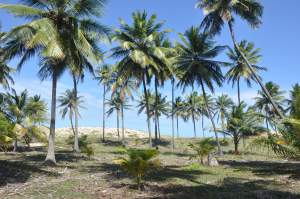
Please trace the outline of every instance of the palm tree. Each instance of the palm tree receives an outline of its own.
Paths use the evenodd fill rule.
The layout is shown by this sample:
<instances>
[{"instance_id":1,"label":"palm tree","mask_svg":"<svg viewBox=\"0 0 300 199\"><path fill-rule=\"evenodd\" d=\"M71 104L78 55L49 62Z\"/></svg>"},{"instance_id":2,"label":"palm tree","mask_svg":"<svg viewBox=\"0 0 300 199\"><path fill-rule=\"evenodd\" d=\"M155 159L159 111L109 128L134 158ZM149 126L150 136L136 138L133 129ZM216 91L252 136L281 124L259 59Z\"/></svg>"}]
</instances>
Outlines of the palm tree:
<instances>
[{"instance_id":1,"label":"palm tree","mask_svg":"<svg viewBox=\"0 0 300 199\"><path fill-rule=\"evenodd\" d=\"M226 128L225 123L225 119L229 117L228 116L230 110L233 105L233 101L232 100L228 95L224 94L221 95L216 98L215 97L214 110L216 111L215 113L217 117L217 121L221 120L221 128L223 132L224 132L225 128ZM226 134L224 133L224 139ZM239 103L240 105L240 102Z\"/></svg>"},{"instance_id":2,"label":"palm tree","mask_svg":"<svg viewBox=\"0 0 300 199\"><path fill-rule=\"evenodd\" d=\"M263 13L263 6L256 0L199 0L196 6L199 8L203 9L206 15L201 24L201 27L204 27L205 32L207 32L212 35L220 34L223 27L226 22L229 28L232 41L236 50L240 55L244 61L251 72L257 83L258 82L266 96L268 97L277 114L278 114L281 119L283 116L276 104L273 100L270 94L260 79L256 74L255 71L245 55L240 49L238 44L235 38L235 34L233 29L233 25L235 20L235 15L246 21L251 27L256 28L260 26Z\"/></svg>"},{"instance_id":3,"label":"palm tree","mask_svg":"<svg viewBox=\"0 0 300 199\"><path fill-rule=\"evenodd\" d=\"M116 93L116 94L112 96L112 97L108 102L109 107L110 107L108 111L107 112L108 118L112 113L116 112L117 120L117 127L118 141L120 138L119 123L119 119L121 116L122 124L122 142L124 143L125 136L124 133L124 114L123 115L124 109L129 109L129 105L127 105L127 98L122 98L120 94L121 93Z\"/></svg>"},{"instance_id":4,"label":"palm tree","mask_svg":"<svg viewBox=\"0 0 300 199\"><path fill-rule=\"evenodd\" d=\"M207 94L205 90L205 85L212 92L214 92L214 84L217 84L217 86L221 86L224 79L220 66L225 63L213 60L225 47L219 46L215 46L213 41L210 38L210 36L204 33L200 33L200 28L192 27L186 31L184 35L181 35L181 37L183 44L178 44L179 54L177 62L178 68L183 74L180 80L179 84L185 88L189 85L195 86L193 85L196 83L201 86L202 94L204 98L205 106L206 111L211 121L215 134L216 140L218 144L218 151L221 156L222 153L214 120L213 118L207 102Z\"/></svg>"},{"instance_id":5,"label":"palm tree","mask_svg":"<svg viewBox=\"0 0 300 199\"><path fill-rule=\"evenodd\" d=\"M11 75L11 74L14 70L7 65L6 62L7 61L5 57L4 49L2 48L3 46L3 41L2 41L5 35L5 33L3 32L1 32L1 23L0 26L0 83L5 89L11 87L8 85L13 84L14 84L14 81Z\"/></svg>"},{"instance_id":6,"label":"palm tree","mask_svg":"<svg viewBox=\"0 0 300 199\"><path fill-rule=\"evenodd\" d=\"M288 107L286 111L290 113L290 115L294 118L300 119L300 118L298 118L300 115L299 109L300 95L300 86L297 82L297 84L295 84L290 92L290 99L287 100Z\"/></svg>"},{"instance_id":7,"label":"palm tree","mask_svg":"<svg viewBox=\"0 0 300 199\"><path fill-rule=\"evenodd\" d=\"M157 125L158 138L160 139L161 136L160 131L160 124L159 120L162 115L167 116L169 115L170 111L169 107L169 103L167 101L167 96L162 97L161 93L156 94L155 92L155 101L153 106L150 105L151 112L152 112L152 108L155 114L155 118Z\"/></svg>"},{"instance_id":8,"label":"palm tree","mask_svg":"<svg viewBox=\"0 0 300 199\"><path fill-rule=\"evenodd\" d=\"M232 82L232 86L236 85L237 83L238 95L238 103L240 104L241 100L240 93L240 82L241 78L243 78L247 84L248 87L251 87L251 81L256 81L255 77L254 76L247 65L244 60L236 50L229 49L229 51L227 54L228 58L230 59L232 63L230 65L231 67L227 73L226 76L227 77L229 82ZM257 74L260 70L266 70L266 68L256 65L259 61L261 57L259 53L260 49L255 49L254 47L254 43L250 43L245 40L244 40L239 43L239 48L243 53L249 62L251 63L253 71ZM259 79L261 79L262 78L258 75Z\"/></svg>"},{"instance_id":9,"label":"palm tree","mask_svg":"<svg viewBox=\"0 0 300 199\"><path fill-rule=\"evenodd\" d=\"M132 101L134 99L132 93L134 91L137 89L137 82L133 79L123 79L115 74L112 78L112 87L111 85L112 91L112 96L116 96L115 95L121 99L123 103L122 105L121 103L121 110L122 128L122 141L124 145L125 143L125 136L124 117L124 108L129 109L129 107L131 106L127 105L127 102L129 97ZM126 107L123 106L125 105Z\"/></svg>"},{"instance_id":10,"label":"palm tree","mask_svg":"<svg viewBox=\"0 0 300 199\"><path fill-rule=\"evenodd\" d=\"M33 96L28 98L28 101L25 108L25 114L29 117L30 117L33 122L33 123L37 123L40 124L46 121L47 121L47 104L43 99L42 100L40 95L35 95Z\"/></svg>"},{"instance_id":11,"label":"palm tree","mask_svg":"<svg viewBox=\"0 0 300 199\"><path fill-rule=\"evenodd\" d=\"M105 128L106 110L106 95L107 91L110 86L112 77L112 66L105 64L104 64L96 70L96 75L95 79L101 84L103 85L103 95L102 106L103 111L102 116L102 140L104 143L105 139Z\"/></svg>"},{"instance_id":12,"label":"palm tree","mask_svg":"<svg viewBox=\"0 0 300 199\"><path fill-rule=\"evenodd\" d=\"M185 113L187 118L191 118L193 123L194 135L195 139L197 137L196 128L196 119L197 121L200 116L199 107L199 97L197 92L192 92L191 94L186 97L186 102L184 106L185 106Z\"/></svg>"},{"instance_id":13,"label":"palm tree","mask_svg":"<svg viewBox=\"0 0 300 199\"><path fill-rule=\"evenodd\" d=\"M161 30L163 23L156 23L156 16L152 14L149 18L146 12L136 12L132 14L133 22L132 26L128 25L121 19L121 29L116 31L115 38L120 44L118 47L112 49L112 57L117 58L121 58L121 60L118 64L118 72L123 79L133 77L142 82L144 95L145 95L146 105L147 120L149 137L149 143L151 147L152 145L150 117L147 88L147 84L150 83L150 78L151 74L155 74L159 71L160 67L164 65L168 62L165 52L165 48L156 45L157 37L161 37L161 34L165 34Z\"/></svg>"},{"instance_id":14,"label":"palm tree","mask_svg":"<svg viewBox=\"0 0 300 199\"><path fill-rule=\"evenodd\" d=\"M184 113L185 107L185 103L182 99L181 97L176 97L175 101L173 105L174 109L173 107L173 114L176 118L176 126L177 138L179 138L179 117L184 118L185 112Z\"/></svg>"},{"instance_id":15,"label":"palm tree","mask_svg":"<svg viewBox=\"0 0 300 199\"><path fill-rule=\"evenodd\" d=\"M243 102L241 102L240 105L236 105L232 106L232 110L229 114L225 131L226 133L227 134L233 137L234 146L235 154L238 154L239 152L238 148L241 138L244 137L244 132L246 132L252 134L256 132L261 130L263 128L259 125L261 124L261 118L257 112L255 112L251 109L245 110L247 105Z\"/></svg>"},{"instance_id":16,"label":"palm tree","mask_svg":"<svg viewBox=\"0 0 300 199\"><path fill-rule=\"evenodd\" d=\"M7 93L6 96L7 109L8 115L10 119L14 125L14 129L18 129L15 127L20 126L22 126L22 124L24 121L26 116L25 114L25 110L28 98L28 94L27 90L22 91L18 96L17 92L13 89L12 88L11 93ZM18 136L19 132L16 131L18 130L15 130L14 135L14 140L13 147L14 147L13 151L16 152L18 149Z\"/></svg>"},{"instance_id":17,"label":"palm tree","mask_svg":"<svg viewBox=\"0 0 300 199\"><path fill-rule=\"evenodd\" d=\"M80 116L78 108L84 108L80 105L85 101L82 100L82 96L77 96L77 95L74 89L72 90L67 89L58 99L59 105L59 106L61 109L60 113L61 113L63 119L65 118L67 114L68 114L71 126L74 136L74 146L73 148L75 152L80 152L78 138L78 133L74 127L73 121L73 117L75 117L76 120L75 114L76 115ZM74 113L78 112L77 113L77 114Z\"/></svg>"},{"instance_id":18,"label":"palm tree","mask_svg":"<svg viewBox=\"0 0 300 199\"><path fill-rule=\"evenodd\" d=\"M47 155L45 161L49 163L56 163L54 145L55 147L55 126L56 92L57 80L64 70L68 67L72 70L78 66L85 65L91 67L91 63L95 63L99 61L102 54L97 46L97 42L107 35L108 29L104 26L92 20L92 17L101 15L102 8L104 4L104 0L93 1L95 0L78 1L73 0L65 1L55 0L51 1L29 0L24 2L24 5L20 5L0 4L0 9L5 9L16 16L23 17L31 20L30 22L15 28L8 33L6 37L6 49L8 58L11 59L18 55L21 59L17 69L20 69L24 62L35 54L41 55L40 73L42 80L50 76L52 77L52 91L51 114L50 131Z\"/></svg>"},{"instance_id":19,"label":"palm tree","mask_svg":"<svg viewBox=\"0 0 300 199\"><path fill-rule=\"evenodd\" d=\"M260 91L258 91L258 95L259 96L255 97L255 101L256 101L254 106L258 112L259 111L265 117L265 121L268 132L269 130L269 125L271 125L276 131L276 127L273 121L276 117L276 111L273 106L269 99L265 94L264 92ZM276 84L272 82L267 82L265 86L270 94L273 100L276 104L280 111L284 112L285 108L284 107L285 103L284 91L281 91L279 86Z\"/></svg>"},{"instance_id":20,"label":"palm tree","mask_svg":"<svg viewBox=\"0 0 300 199\"><path fill-rule=\"evenodd\" d=\"M208 106L208 110L209 108L210 112L213 112L214 106L214 100L212 96L208 94L207 93L206 100L205 99L203 95L199 95L199 111L201 119L201 125L203 137L204 139L205 135L204 120L205 118L209 118L209 116L206 110L206 102Z\"/></svg>"}]
</instances>

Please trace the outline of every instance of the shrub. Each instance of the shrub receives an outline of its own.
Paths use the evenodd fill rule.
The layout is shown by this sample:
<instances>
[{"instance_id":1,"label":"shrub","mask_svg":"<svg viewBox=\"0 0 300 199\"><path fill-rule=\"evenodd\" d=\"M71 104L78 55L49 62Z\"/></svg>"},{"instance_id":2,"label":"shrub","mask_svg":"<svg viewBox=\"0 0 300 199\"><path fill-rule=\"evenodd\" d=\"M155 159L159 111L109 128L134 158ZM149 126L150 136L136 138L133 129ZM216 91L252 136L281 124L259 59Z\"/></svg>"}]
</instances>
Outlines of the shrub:
<instances>
[{"instance_id":1,"label":"shrub","mask_svg":"<svg viewBox=\"0 0 300 199\"><path fill-rule=\"evenodd\" d=\"M92 155L93 156L95 153L94 148L92 146L88 145L89 146L86 146L80 150L87 155L90 160Z\"/></svg>"},{"instance_id":2,"label":"shrub","mask_svg":"<svg viewBox=\"0 0 300 199\"><path fill-rule=\"evenodd\" d=\"M156 157L160 154L157 150L151 149L146 150L138 149L128 149L127 152L128 158L120 158L116 160L115 159L115 163L119 164L125 172L126 172L134 178L137 184L138 189L141 189L142 182L142 178L150 171L154 169L156 169L160 166L160 162L158 158Z\"/></svg>"},{"instance_id":3,"label":"shrub","mask_svg":"<svg viewBox=\"0 0 300 199\"><path fill-rule=\"evenodd\" d=\"M204 158L208 158L209 156L215 149L214 141L210 138L206 138L200 141L195 144L190 143L188 146L196 153L190 157L192 158L195 158L199 160L202 165L204 165Z\"/></svg>"}]
</instances>

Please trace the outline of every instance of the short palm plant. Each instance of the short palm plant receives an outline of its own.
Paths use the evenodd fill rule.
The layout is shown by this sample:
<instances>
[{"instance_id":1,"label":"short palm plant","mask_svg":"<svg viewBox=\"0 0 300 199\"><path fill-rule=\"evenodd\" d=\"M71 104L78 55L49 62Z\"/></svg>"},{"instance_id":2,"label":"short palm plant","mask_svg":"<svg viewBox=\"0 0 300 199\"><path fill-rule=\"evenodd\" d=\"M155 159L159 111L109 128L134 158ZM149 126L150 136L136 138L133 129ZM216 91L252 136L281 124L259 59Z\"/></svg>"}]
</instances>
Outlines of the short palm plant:
<instances>
[{"instance_id":1,"label":"short palm plant","mask_svg":"<svg viewBox=\"0 0 300 199\"><path fill-rule=\"evenodd\" d=\"M149 172L154 169L156 169L160 166L160 162L158 158L156 157L160 154L157 150L151 149L146 150L140 149L128 149L127 152L128 158L121 158L117 160L114 161L121 166L123 170L133 177L134 177L138 187L138 189L141 189L142 182L142 178Z\"/></svg>"},{"instance_id":2,"label":"short palm plant","mask_svg":"<svg viewBox=\"0 0 300 199\"><path fill-rule=\"evenodd\" d=\"M188 146L196 153L190 157L193 158L195 158L199 160L202 165L204 165L204 159L209 157L209 156L215 149L216 148L214 144L212 139L210 138L205 138L200 141L194 144L192 143L191 142ZM209 160L208 161L209 163Z\"/></svg>"}]
</instances>

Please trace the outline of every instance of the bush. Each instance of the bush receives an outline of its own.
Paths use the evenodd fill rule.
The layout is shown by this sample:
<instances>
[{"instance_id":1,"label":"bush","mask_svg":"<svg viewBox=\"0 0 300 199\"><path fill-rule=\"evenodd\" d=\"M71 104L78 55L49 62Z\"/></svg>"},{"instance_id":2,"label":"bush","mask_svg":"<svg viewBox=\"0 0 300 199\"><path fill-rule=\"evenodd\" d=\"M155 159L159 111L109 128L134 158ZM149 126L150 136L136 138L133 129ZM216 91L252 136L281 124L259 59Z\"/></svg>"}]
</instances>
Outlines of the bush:
<instances>
[{"instance_id":1,"label":"bush","mask_svg":"<svg viewBox=\"0 0 300 199\"><path fill-rule=\"evenodd\" d=\"M204 165L204 158L208 158L209 156L215 149L214 141L210 138L206 138L200 141L195 144L190 143L188 146L196 153L190 157L192 158L195 158L199 160L202 165Z\"/></svg>"},{"instance_id":2,"label":"bush","mask_svg":"<svg viewBox=\"0 0 300 199\"><path fill-rule=\"evenodd\" d=\"M95 152L94 153L94 148L92 146L88 145L89 146L86 146L80 150L87 155L90 160L92 155L93 156Z\"/></svg>"},{"instance_id":3,"label":"bush","mask_svg":"<svg viewBox=\"0 0 300 199\"><path fill-rule=\"evenodd\" d=\"M81 135L83 136L79 136L78 140L79 148L82 149L87 147L89 143L88 140L88 136L86 135ZM66 141L68 145L72 145L73 147L74 141L74 135L70 135L66 140Z\"/></svg>"},{"instance_id":4,"label":"bush","mask_svg":"<svg viewBox=\"0 0 300 199\"><path fill-rule=\"evenodd\" d=\"M141 189L142 182L142 178L150 171L154 169L156 169L160 166L160 162L158 158L156 158L159 154L160 153L156 150L152 149L145 150L139 149L128 149L127 152L128 158L120 158L114 161L116 163L120 165L125 172L126 172L134 178L137 184L138 189Z\"/></svg>"},{"instance_id":5,"label":"bush","mask_svg":"<svg viewBox=\"0 0 300 199\"><path fill-rule=\"evenodd\" d=\"M9 148L12 143L13 139L13 126L1 113L0 116L0 150L3 151L8 151Z\"/></svg>"}]
</instances>

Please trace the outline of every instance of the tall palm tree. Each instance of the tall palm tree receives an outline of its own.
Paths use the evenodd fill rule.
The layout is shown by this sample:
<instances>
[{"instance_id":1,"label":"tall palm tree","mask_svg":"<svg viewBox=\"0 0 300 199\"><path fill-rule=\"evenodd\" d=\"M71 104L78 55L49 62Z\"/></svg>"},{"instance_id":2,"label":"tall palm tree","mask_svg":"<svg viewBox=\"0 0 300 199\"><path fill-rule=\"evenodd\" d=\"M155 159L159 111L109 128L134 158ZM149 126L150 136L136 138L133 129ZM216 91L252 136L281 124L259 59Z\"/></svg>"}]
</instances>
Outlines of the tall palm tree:
<instances>
[{"instance_id":1,"label":"tall palm tree","mask_svg":"<svg viewBox=\"0 0 300 199\"><path fill-rule=\"evenodd\" d=\"M185 112L184 113L185 107L185 103L180 96L178 98L177 96L173 105L174 109L173 107L173 113L172 115L176 117L176 126L177 138L179 138L179 118L184 118Z\"/></svg>"},{"instance_id":2,"label":"tall palm tree","mask_svg":"<svg viewBox=\"0 0 300 199\"><path fill-rule=\"evenodd\" d=\"M157 36L158 37L165 33L161 29L163 23L156 23L156 16L152 15L148 18L147 12L136 12L132 14L133 22L131 26L127 24L121 19L121 26L120 30L117 30L115 34L115 38L119 43L118 47L112 49L112 57L117 58L122 58L118 64L118 73L125 79L129 77L133 77L142 82L146 103L147 122L149 137L149 143L152 147L151 128L149 106L148 100L147 85L150 81L151 74L156 74L159 70L161 66L165 65L168 61L165 52L165 48L156 45Z\"/></svg>"},{"instance_id":3,"label":"tall palm tree","mask_svg":"<svg viewBox=\"0 0 300 199\"><path fill-rule=\"evenodd\" d=\"M202 94L204 98L205 106L206 111L212 124L218 146L218 151L221 156L222 153L214 120L211 112L208 105L207 100L207 94L205 89L205 85L211 92L214 92L214 84L221 86L224 79L220 66L225 63L217 61L213 59L225 48L221 46L215 46L213 41L210 38L210 36L204 33L200 33L200 28L192 27L186 31L184 35L181 35L182 44L178 44L179 54L177 62L178 68L183 74L180 80L179 84L185 88L190 85L194 87L195 82L200 85Z\"/></svg>"},{"instance_id":4,"label":"tall palm tree","mask_svg":"<svg viewBox=\"0 0 300 199\"><path fill-rule=\"evenodd\" d=\"M259 111L264 116L267 129L269 132L269 125L276 130L276 127L274 123L274 119L277 117L276 111L273 106L269 99L265 94L263 91L258 91L258 95L255 99L255 104L254 106L258 112ZM276 104L276 105L280 110L280 111L284 112L285 108L285 102L284 91L282 91L278 85L272 82L267 82L265 86Z\"/></svg>"},{"instance_id":5,"label":"tall palm tree","mask_svg":"<svg viewBox=\"0 0 300 199\"><path fill-rule=\"evenodd\" d=\"M11 74L14 70L7 65L7 61L5 57L5 52L3 48L3 39L5 35L5 33L3 32L1 32L1 22L0 24L0 83L5 89L11 87L8 85L13 84L14 84L14 81L11 75Z\"/></svg>"},{"instance_id":6,"label":"tall palm tree","mask_svg":"<svg viewBox=\"0 0 300 199\"><path fill-rule=\"evenodd\" d=\"M117 128L118 140L120 140L119 122L119 118L121 117L122 123L122 142L124 143L125 136L124 133L124 113L123 115L124 109L129 109L129 105L127 103L127 98L122 98L120 94L121 93L115 93L117 94L113 95L111 99L107 102L109 106L109 108L107 112L108 118L112 113L116 112L117 120Z\"/></svg>"},{"instance_id":7,"label":"tall palm tree","mask_svg":"<svg viewBox=\"0 0 300 199\"><path fill-rule=\"evenodd\" d=\"M208 110L209 108L210 112L213 112L214 110L214 100L212 96L208 94L207 93L206 100L205 99L203 95L199 95L199 111L201 119L201 123L202 133L203 134L202 137L206 137L205 136L204 119L207 118L209 118L209 116L206 109L206 103L208 107Z\"/></svg>"},{"instance_id":8,"label":"tall palm tree","mask_svg":"<svg viewBox=\"0 0 300 199\"><path fill-rule=\"evenodd\" d=\"M251 87L251 81L256 81L255 77L254 76L247 65L244 60L236 49L235 50L229 49L229 51L227 55L231 62L230 67L231 67L227 73L226 76L227 77L229 82L232 82L232 86L236 85L237 83L238 97L238 101L239 105L241 103L240 90L240 83L241 77L246 82L248 87ZM259 61L261 57L259 53L260 49L255 49L254 44L255 43L250 43L245 40L244 40L239 43L239 48L244 54L248 61L251 63L253 71L257 74L260 70L266 70L266 68L256 65ZM257 76L258 76L260 80L261 78L258 74Z\"/></svg>"},{"instance_id":9,"label":"tall palm tree","mask_svg":"<svg viewBox=\"0 0 300 199\"><path fill-rule=\"evenodd\" d=\"M97 42L107 35L108 31L106 27L92 20L92 17L96 17L101 15L103 10L104 0L95 1L91 0L82 1L78 0L69 0L65 1L57 0L49 1L33 0L29 0L20 5L0 4L0 9L4 9L16 16L26 18L31 20L30 22L15 28L6 35L6 48L8 58L11 59L16 56L22 56L18 67L19 70L26 60L36 54L41 55L40 73L43 79L50 76L52 77L52 91L51 114L50 131L47 155L45 161L49 163L55 164L55 123L56 101L56 88L58 78L67 67L73 70L77 66L86 65L91 66L91 63L95 63L99 61L102 54L97 45Z\"/></svg>"},{"instance_id":10,"label":"tall palm tree","mask_svg":"<svg viewBox=\"0 0 300 199\"><path fill-rule=\"evenodd\" d=\"M193 123L194 135L195 139L197 137L196 128L196 120L198 120L200 116L199 107L199 97L197 92L192 92L191 94L187 96L185 102L186 102L184 106L185 106L185 113L187 118L191 118Z\"/></svg>"},{"instance_id":11,"label":"tall palm tree","mask_svg":"<svg viewBox=\"0 0 300 199\"><path fill-rule=\"evenodd\" d=\"M104 143L105 139L105 129L106 111L106 96L108 89L110 86L112 78L112 66L105 64L104 64L96 70L96 74L95 78L99 83L103 85L103 91L102 98L103 96L102 103L103 108L102 106L103 111L102 116L102 140Z\"/></svg>"},{"instance_id":12,"label":"tall palm tree","mask_svg":"<svg viewBox=\"0 0 300 199\"><path fill-rule=\"evenodd\" d=\"M123 79L116 74L112 76L112 84L111 88L112 92L112 96L116 96L120 98L122 100L121 109L122 129L122 141L125 146L125 138L124 115L124 108L129 109L129 107L131 106L127 105L129 97L132 101L134 98L132 93L136 90L138 86L136 81L135 80L130 78L128 79ZM125 105L126 107L123 106Z\"/></svg>"},{"instance_id":13,"label":"tall palm tree","mask_svg":"<svg viewBox=\"0 0 300 199\"><path fill-rule=\"evenodd\" d=\"M74 146L73 148L75 152L80 152L78 140L78 132L74 126L73 122L73 118L77 119L76 118L75 115L76 115L80 116L78 108L83 108L83 106L81 104L84 102L82 98L82 96L77 96L77 95L74 89L72 90L67 89L58 99L59 105L59 106L61 109L60 113L61 113L63 119L65 118L67 114L68 114L70 122L74 137ZM74 113L78 112L77 113L77 114Z\"/></svg>"},{"instance_id":14,"label":"tall palm tree","mask_svg":"<svg viewBox=\"0 0 300 199\"><path fill-rule=\"evenodd\" d=\"M235 37L235 33L233 27L236 15L237 16L246 21L250 26L254 28L258 28L262 22L261 20L263 13L263 7L258 0L199 0L196 6L204 10L205 16L201 24L201 27L204 27L205 32L207 32L212 35L220 34L223 27L225 23L228 25L232 41L233 41L234 47L240 55L251 72L256 81L261 86L262 90L269 99L276 112L281 119L283 116L276 104L273 100L270 94L260 79L256 74L251 64L239 47Z\"/></svg>"},{"instance_id":15,"label":"tall palm tree","mask_svg":"<svg viewBox=\"0 0 300 199\"><path fill-rule=\"evenodd\" d=\"M222 131L224 134L224 139L225 137L225 132L224 132L226 127L225 126L225 121L228 117L229 111L230 111L232 106L233 106L233 102L231 98L227 95L226 94L222 94L222 95L215 98L214 107L215 113L217 117L217 121L221 120L221 127ZM240 102L239 103L240 105Z\"/></svg>"}]
</instances>

